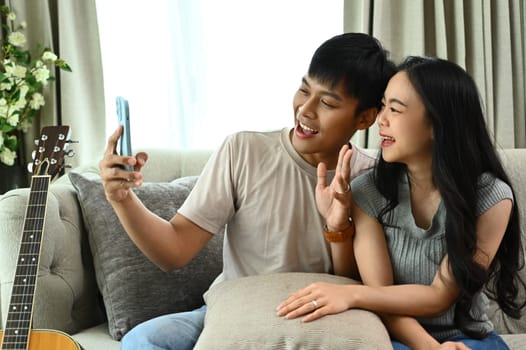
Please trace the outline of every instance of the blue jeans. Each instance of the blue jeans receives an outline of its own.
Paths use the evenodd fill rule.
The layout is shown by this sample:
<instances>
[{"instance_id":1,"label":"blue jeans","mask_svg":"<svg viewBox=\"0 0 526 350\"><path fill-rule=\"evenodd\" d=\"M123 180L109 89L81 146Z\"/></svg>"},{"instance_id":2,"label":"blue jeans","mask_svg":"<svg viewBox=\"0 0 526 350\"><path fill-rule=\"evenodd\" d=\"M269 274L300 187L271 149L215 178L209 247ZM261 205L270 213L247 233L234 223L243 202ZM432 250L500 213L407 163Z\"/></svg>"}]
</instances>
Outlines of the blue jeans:
<instances>
[{"instance_id":1,"label":"blue jeans","mask_svg":"<svg viewBox=\"0 0 526 350\"><path fill-rule=\"evenodd\" d=\"M165 315L146 321L136 326L126 334L121 341L121 350L192 350L203 328L206 309L206 305L202 307L192 311Z\"/></svg>"},{"instance_id":2,"label":"blue jeans","mask_svg":"<svg viewBox=\"0 0 526 350\"><path fill-rule=\"evenodd\" d=\"M495 333L496 332L491 332L487 337L481 340L472 339L465 336L457 336L447 340L452 341L459 342L463 343L473 350L509 350L509 347L505 343L502 338ZM392 341L392 343L394 350L410 350L410 348L403 344L397 341Z\"/></svg>"}]
</instances>

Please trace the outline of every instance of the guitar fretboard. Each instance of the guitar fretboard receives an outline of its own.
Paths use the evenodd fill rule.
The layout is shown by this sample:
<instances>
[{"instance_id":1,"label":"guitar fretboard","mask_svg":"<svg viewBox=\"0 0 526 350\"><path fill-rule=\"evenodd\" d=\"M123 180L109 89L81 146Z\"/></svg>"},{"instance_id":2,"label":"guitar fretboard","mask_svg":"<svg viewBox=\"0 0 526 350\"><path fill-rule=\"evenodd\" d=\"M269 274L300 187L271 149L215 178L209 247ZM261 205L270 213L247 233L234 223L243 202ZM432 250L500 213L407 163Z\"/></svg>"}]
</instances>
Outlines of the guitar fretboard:
<instances>
[{"instance_id":1,"label":"guitar fretboard","mask_svg":"<svg viewBox=\"0 0 526 350\"><path fill-rule=\"evenodd\" d=\"M31 182L30 194L24 222L23 232L12 291L2 345L2 350L26 350L29 338L32 318L33 300L39 263L40 252L46 209L48 189L50 183L51 177L47 175L42 176L33 176Z\"/></svg>"}]
</instances>

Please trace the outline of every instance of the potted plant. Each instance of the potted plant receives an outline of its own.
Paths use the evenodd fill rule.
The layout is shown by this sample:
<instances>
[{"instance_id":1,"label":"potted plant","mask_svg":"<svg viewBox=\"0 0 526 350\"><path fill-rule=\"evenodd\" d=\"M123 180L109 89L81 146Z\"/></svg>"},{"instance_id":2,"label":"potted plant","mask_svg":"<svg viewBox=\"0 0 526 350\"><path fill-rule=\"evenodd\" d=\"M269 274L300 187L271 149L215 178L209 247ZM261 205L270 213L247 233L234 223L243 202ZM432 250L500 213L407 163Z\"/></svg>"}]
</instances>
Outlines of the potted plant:
<instances>
[{"instance_id":1,"label":"potted plant","mask_svg":"<svg viewBox=\"0 0 526 350\"><path fill-rule=\"evenodd\" d=\"M51 74L50 67L57 67L65 71L72 72L65 60L59 58L48 48L38 44L33 56L26 46L26 38L23 32L27 26L25 21L18 22L16 15L8 6L1 6L0 13L2 20L2 39L0 43L0 171L1 175L0 182L0 194L17 186L16 180L22 180L22 186L27 185L27 177L24 170L21 175L19 169L13 169L18 165L25 168L25 164L21 164L18 160L23 139L23 135L30 127L34 118L45 103L43 91L54 78Z\"/></svg>"}]
</instances>

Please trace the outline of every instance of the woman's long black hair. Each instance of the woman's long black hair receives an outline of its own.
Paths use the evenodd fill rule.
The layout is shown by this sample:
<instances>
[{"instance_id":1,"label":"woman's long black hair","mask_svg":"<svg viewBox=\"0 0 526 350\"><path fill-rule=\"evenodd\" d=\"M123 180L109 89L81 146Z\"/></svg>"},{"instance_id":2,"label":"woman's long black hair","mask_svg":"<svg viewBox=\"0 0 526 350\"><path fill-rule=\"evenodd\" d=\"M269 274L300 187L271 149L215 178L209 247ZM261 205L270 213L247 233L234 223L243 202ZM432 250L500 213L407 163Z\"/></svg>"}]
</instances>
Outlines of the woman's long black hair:
<instances>
[{"instance_id":1,"label":"woman's long black hair","mask_svg":"<svg viewBox=\"0 0 526 350\"><path fill-rule=\"evenodd\" d=\"M420 96L424 104L433 129L432 164L433 180L441 195L446 212L445 242L451 270L461 291L456 308L456 320L470 318L469 312L474 295L486 285L489 297L497 301L502 310L511 317L518 318L526 302L518 300L519 291L525 284L517 275L524 263L517 203L514 201L510 218L505 234L492 264L487 270L474 261L477 240L476 231L476 212L478 193L480 189L479 177L486 171L513 187L501 163L486 127L481 101L475 82L462 68L451 62L436 58L408 57L398 69L406 72L412 85ZM399 163L388 163L382 160L381 155L375 174L376 186L389 203L379 214L379 220L398 204L398 181L406 166ZM485 335L460 329L470 336L479 338Z\"/></svg>"}]
</instances>

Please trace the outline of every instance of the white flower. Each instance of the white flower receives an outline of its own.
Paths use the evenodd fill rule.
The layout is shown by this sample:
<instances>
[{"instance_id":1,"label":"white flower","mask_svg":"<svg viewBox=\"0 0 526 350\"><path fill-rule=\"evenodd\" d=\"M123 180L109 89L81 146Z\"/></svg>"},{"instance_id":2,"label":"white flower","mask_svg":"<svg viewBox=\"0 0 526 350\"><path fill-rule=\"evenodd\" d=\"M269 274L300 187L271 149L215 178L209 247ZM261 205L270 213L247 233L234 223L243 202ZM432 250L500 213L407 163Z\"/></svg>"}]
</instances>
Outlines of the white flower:
<instances>
[{"instance_id":1,"label":"white flower","mask_svg":"<svg viewBox=\"0 0 526 350\"><path fill-rule=\"evenodd\" d=\"M33 74L36 80L46 86L50 76L50 72L49 69L45 66L44 66L37 68L33 73Z\"/></svg>"},{"instance_id":2,"label":"white flower","mask_svg":"<svg viewBox=\"0 0 526 350\"><path fill-rule=\"evenodd\" d=\"M14 64L14 63L9 62L11 63L9 65L5 65L6 76L11 77L15 77L20 79L25 77L27 70L27 68L23 66Z\"/></svg>"},{"instance_id":3,"label":"white flower","mask_svg":"<svg viewBox=\"0 0 526 350\"><path fill-rule=\"evenodd\" d=\"M26 42L26 38L24 34L20 32L15 32L17 31L10 33L8 37L8 42L14 46L17 47L22 47L24 46Z\"/></svg>"},{"instance_id":4,"label":"white flower","mask_svg":"<svg viewBox=\"0 0 526 350\"><path fill-rule=\"evenodd\" d=\"M42 56L42 59L47 62L55 62L57 59L57 57L53 52L49 51L45 51Z\"/></svg>"},{"instance_id":5,"label":"white flower","mask_svg":"<svg viewBox=\"0 0 526 350\"><path fill-rule=\"evenodd\" d=\"M7 120L8 107L7 105L4 105L0 106L0 118L2 118L6 120Z\"/></svg>"},{"instance_id":6,"label":"white flower","mask_svg":"<svg viewBox=\"0 0 526 350\"><path fill-rule=\"evenodd\" d=\"M0 84L0 91L6 91L11 89L13 85L12 82L3 82L1 83Z\"/></svg>"},{"instance_id":7,"label":"white flower","mask_svg":"<svg viewBox=\"0 0 526 350\"><path fill-rule=\"evenodd\" d=\"M11 21L14 21L16 18L16 14L14 12L10 12L7 16L7 19Z\"/></svg>"},{"instance_id":8,"label":"white flower","mask_svg":"<svg viewBox=\"0 0 526 350\"><path fill-rule=\"evenodd\" d=\"M8 109L7 118L7 123L12 126L16 127L19 121L19 114L14 114L15 110L15 108L11 108L13 109Z\"/></svg>"},{"instance_id":9,"label":"white flower","mask_svg":"<svg viewBox=\"0 0 526 350\"><path fill-rule=\"evenodd\" d=\"M20 92L19 99L24 98L27 94L29 90L29 86L24 82L19 88L20 88Z\"/></svg>"},{"instance_id":10,"label":"white flower","mask_svg":"<svg viewBox=\"0 0 526 350\"><path fill-rule=\"evenodd\" d=\"M27 84L23 83L24 84L19 87L19 91L18 98L15 102L15 100L11 100L11 105L10 107L11 113L24 110L27 104L27 101L26 96L29 90L29 86Z\"/></svg>"},{"instance_id":11,"label":"white flower","mask_svg":"<svg viewBox=\"0 0 526 350\"><path fill-rule=\"evenodd\" d=\"M43 95L37 92L33 94L31 99L29 103L31 108L35 110L41 109L40 108L40 107L45 105L45 101Z\"/></svg>"},{"instance_id":12,"label":"white flower","mask_svg":"<svg viewBox=\"0 0 526 350\"><path fill-rule=\"evenodd\" d=\"M12 166L17 156L15 152L7 148L3 148L5 149L1 152L0 153L0 162L1 162L9 166Z\"/></svg>"},{"instance_id":13,"label":"white flower","mask_svg":"<svg viewBox=\"0 0 526 350\"><path fill-rule=\"evenodd\" d=\"M12 106L13 113L17 111L23 111L25 108L27 104L27 98L26 100L25 96L21 96Z\"/></svg>"},{"instance_id":14,"label":"white flower","mask_svg":"<svg viewBox=\"0 0 526 350\"><path fill-rule=\"evenodd\" d=\"M25 29L27 27L27 23L26 21L22 21L20 24L20 28Z\"/></svg>"}]
</instances>

